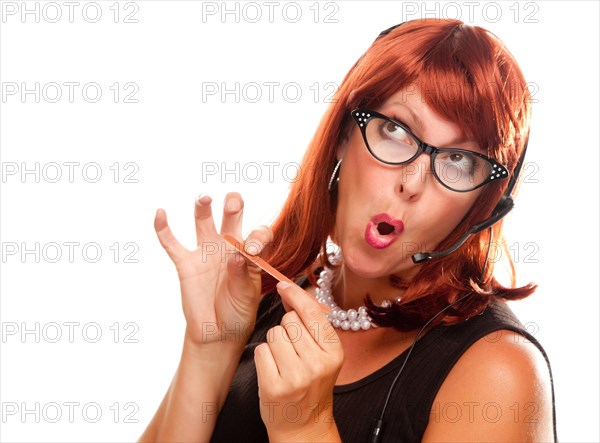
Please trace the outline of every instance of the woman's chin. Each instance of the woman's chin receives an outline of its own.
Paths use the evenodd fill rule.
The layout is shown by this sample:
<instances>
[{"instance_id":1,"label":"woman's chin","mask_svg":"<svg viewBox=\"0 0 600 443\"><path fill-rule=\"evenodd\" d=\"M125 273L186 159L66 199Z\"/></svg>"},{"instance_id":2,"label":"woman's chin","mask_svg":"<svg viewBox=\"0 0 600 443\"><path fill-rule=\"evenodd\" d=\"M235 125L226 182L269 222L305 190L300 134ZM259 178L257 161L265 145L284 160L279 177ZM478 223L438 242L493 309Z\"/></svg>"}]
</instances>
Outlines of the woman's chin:
<instances>
[{"instance_id":1,"label":"woman's chin","mask_svg":"<svg viewBox=\"0 0 600 443\"><path fill-rule=\"evenodd\" d=\"M362 278L379 278L392 275L407 277L413 276L417 272L420 265L416 265L412 260L411 255L402 254L398 251L393 254L386 254L379 251L371 250L369 246L365 248L357 247L353 247L342 248L344 266L355 275Z\"/></svg>"},{"instance_id":2,"label":"woman's chin","mask_svg":"<svg viewBox=\"0 0 600 443\"><path fill-rule=\"evenodd\" d=\"M385 277L395 272L396 271L397 263L393 264L385 261L383 259L379 260L359 253L347 254L344 253L344 267L358 277L369 279L373 279Z\"/></svg>"}]
</instances>

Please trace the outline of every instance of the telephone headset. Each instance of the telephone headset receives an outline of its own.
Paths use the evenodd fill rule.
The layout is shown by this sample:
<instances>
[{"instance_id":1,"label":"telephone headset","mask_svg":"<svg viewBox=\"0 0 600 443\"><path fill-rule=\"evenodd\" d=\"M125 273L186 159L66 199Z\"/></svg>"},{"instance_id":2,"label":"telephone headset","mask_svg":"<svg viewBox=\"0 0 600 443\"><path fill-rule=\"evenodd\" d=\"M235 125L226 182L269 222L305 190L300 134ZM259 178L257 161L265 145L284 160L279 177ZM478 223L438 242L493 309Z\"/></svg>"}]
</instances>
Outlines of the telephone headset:
<instances>
[{"instance_id":1,"label":"telephone headset","mask_svg":"<svg viewBox=\"0 0 600 443\"><path fill-rule=\"evenodd\" d=\"M414 263L420 263L428 260L446 256L456 251L472 235L480 232L489 227L491 235L491 226L500 220L511 211L514 206L514 202L512 193L517 183L518 177L522 168L527 147L528 141L527 136L523 150L509 181L507 188L497 204L488 218L474 225L454 244L450 247L442 251L436 252L419 252L411 256ZM392 393L395 386L418 340L429 325L444 312L454 305L464 300L474 293L471 291L450 304L441 310L425 323L415 337L402 364L390 386L384 404L380 413L375 422L369 438L369 443L376 443L380 441L384 431L384 415ZM485 271L487 266L491 243L490 240L488 247L481 276L485 275ZM393 26L381 32L376 40L387 34L405 22Z\"/></svg>"}]
</instances>

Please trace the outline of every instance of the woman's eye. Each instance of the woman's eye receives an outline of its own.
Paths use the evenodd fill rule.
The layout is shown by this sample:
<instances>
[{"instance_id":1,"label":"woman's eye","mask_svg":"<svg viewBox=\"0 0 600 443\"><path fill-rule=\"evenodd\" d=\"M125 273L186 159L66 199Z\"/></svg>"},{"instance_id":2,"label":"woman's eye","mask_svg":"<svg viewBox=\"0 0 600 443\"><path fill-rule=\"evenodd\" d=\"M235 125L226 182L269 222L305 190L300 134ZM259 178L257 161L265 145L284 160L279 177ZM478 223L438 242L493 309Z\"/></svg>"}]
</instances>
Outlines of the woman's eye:
<instances>
[{"instance_id":1,"label":"woman's eye","mask_svg":"<svg viewBox=\"0 0 600 443\"><path fill-rule=\"evenodd\" d=\"M478 162L476 157L463 152L449 152L438 155L438 161L446 162L444 163L449 167L456 168L464 171L470 174L474 173L477 168L478 170Z\"/></svg>"},{"instance_id":2,"label":"woman's eye","mask_svg":"<svg viewBox=\"0 0 600 443\"><path fill-rule=\"evenodd\" d=\"M476 163L476 159L472 156L468 154L460 152L452 152L441 156L449 162L456 163L461 163L465 165L472 165Z\"/></svg>"},{"instance_id":3,"label":"woman's eye","mask_svg":"<svg viewBox=\"0 0 600 443\"><path fill-rule=\"evenodd\" d=\"M387 122L384 127L384 133L392 138L399 140L405 140L407 134L405 130L404 132L404 129L397 125L391 122Z\"/></svg>"}]
</instances>

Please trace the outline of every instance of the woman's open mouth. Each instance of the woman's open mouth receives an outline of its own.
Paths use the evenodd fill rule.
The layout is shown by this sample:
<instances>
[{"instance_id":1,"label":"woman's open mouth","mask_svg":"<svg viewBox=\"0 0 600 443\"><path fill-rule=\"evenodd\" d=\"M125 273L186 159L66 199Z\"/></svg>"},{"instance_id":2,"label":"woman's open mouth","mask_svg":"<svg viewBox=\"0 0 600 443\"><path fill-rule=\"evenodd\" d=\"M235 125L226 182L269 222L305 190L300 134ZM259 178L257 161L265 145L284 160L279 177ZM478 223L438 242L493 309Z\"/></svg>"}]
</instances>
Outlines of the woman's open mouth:
<instances>
[{"instance_id":1,"label":"woman's open mouth","mask_svg":"<svg viewBox=\"0 0 600 443\"><path fill-rule=\"evenodd\" d=\"M368 244L374 248L378 249L382 249L387 247L394 243L398 237L403 232L404 228L403 220L396 219L385 213L374 215L367 225L365 231L365 239Z\"/></svg>"}]
</instances>

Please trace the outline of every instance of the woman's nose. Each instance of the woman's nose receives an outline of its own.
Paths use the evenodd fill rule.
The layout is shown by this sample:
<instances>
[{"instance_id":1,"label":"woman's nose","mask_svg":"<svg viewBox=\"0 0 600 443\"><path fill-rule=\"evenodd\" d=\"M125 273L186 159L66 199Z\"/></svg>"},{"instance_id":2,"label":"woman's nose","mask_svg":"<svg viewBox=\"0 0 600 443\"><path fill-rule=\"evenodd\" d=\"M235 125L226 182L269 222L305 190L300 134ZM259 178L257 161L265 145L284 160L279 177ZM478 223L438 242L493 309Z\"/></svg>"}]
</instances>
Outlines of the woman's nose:
<instances>
[{"instance_id":1,"label":"woman's nose","mask_svg":"<svg viewBox=\"0 0 600 443\"><path fill-rule=\"evenodd\" d=\"M399 176L399 181L397 184L397 193L406 199L413 201L419 198L428 182L433 179L430 164L430 155L423 153L410 163L401 166L401 170Z\"/></svg>"}]
</instances>

